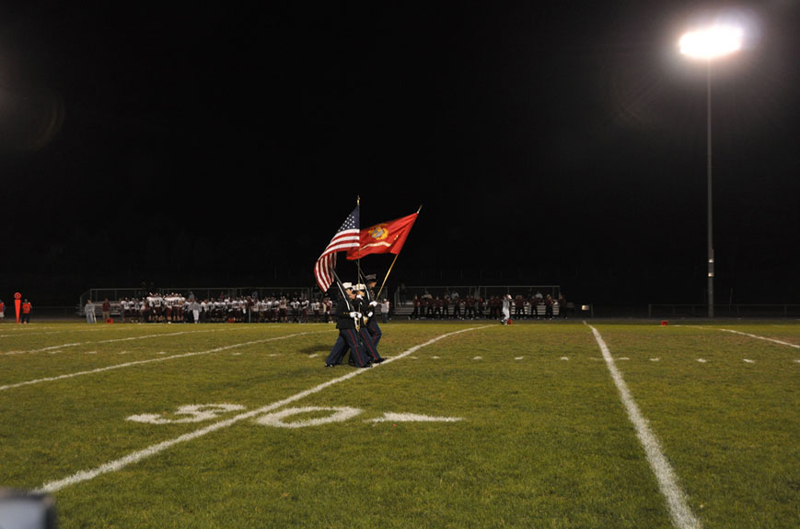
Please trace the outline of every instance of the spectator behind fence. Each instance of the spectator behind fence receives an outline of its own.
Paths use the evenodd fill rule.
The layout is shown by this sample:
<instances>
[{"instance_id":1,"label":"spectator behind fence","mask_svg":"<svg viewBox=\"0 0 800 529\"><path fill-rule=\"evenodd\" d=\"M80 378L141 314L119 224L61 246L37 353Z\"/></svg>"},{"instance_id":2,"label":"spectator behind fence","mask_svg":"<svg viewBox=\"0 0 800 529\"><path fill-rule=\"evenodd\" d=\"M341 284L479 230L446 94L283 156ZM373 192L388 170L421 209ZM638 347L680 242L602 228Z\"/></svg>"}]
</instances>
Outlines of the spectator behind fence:
<instances>
[{"instance_id":1,"label":"spectator behind fence","mask_svg":"<svg viewBox=\"0 0 800 529\"><path fill-rule=\"evenodd\" d=\"M384 298L381 303L380 310L382 318L382 323L387 323L389 319L390 303L388 299Z\"/></svg>"}]
</instances>

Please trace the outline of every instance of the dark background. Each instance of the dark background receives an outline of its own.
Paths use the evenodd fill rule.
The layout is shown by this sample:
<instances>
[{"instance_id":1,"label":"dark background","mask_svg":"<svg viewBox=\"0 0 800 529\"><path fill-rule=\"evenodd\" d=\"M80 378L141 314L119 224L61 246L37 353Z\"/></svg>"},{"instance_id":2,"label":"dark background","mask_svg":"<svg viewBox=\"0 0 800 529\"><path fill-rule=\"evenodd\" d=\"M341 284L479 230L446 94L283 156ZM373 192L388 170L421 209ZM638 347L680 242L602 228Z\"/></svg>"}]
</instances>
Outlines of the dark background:
<instances>
[{"instance_id":1,"label":"dark background","mask_svg":"<svg viewBox=\"0 0 800 529\"><path fill-rule=\"evenodd\" d=\"M313 285L313 264L360 195L362 228L423 209L392 274L392 284L561 284L569 300L599 303L703 303L706 293L706 68L677 53L679 35L696 21L730 7L748 23L747 49L713 65L712 86L716 302L800 302L797 268L799 234L798 102L800 45L800 4L787 0L743 4L682 2L621 2L544 4L533 2L329 2L323 3L269 2L257 7L212 1L183 7L138 2L122 6L105 2L57 3L34 0L0 8L0 193L3 218L0 260L0 297L8 304L17 290L36 304L74 304L83 291L96 287ZM382 275L389 266L388 255L362 259L362 265ZM341 261L340 275L352 274L352 264Z\"/></svg>"}]
</instances>

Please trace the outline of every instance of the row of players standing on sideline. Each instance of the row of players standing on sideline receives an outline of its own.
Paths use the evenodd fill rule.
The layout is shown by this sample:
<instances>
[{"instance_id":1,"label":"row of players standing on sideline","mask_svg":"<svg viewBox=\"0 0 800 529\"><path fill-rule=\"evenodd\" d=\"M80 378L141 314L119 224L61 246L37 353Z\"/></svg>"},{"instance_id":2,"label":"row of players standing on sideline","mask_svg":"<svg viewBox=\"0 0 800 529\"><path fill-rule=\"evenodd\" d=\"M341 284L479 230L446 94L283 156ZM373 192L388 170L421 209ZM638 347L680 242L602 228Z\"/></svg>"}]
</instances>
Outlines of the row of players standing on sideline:
<instances>
[{"instance_id":1,"label":"row of players standing on sideline","mask_svg":"<svg viewBox=\"0 0 800 529\"><path fill-rule=\"evenodd\" d=\"M468 296L461 298L457 292L440 296L433 296L427 292L421 296L415 295L413 301L413 310L408 319L417 319L421 318L432 319L481 319L485 318L494 319L502 319L503 302L510 300L509 308L515 319L534 318L542 317L547 318L553 318L556 311L559 317L566 318L567 314L567 301L562 293L556 300L549 294L545 296L538 292L528 298L521 295L512 296L491 296L488 300L480 296Z\"/></svg>"},{"instance_id":2,"label":"row of players standing on sideline","mask_svg":"<svg viewBox=\"0 0 800 529\"><path fill-rule=\"evenodd\" d=\"M154 293L142 298L123 299L119 301L119 312L123 322L209 323L220 322L234 322L265 323L274 322L285 323L332 322L332 301L328 298L309 300L302 296L292 296L268 297L261 299L251 296L231 298L221 296L215 300L206 299L198 301L191 293L188 299L180 294L163 295ZM96 306L89 300L83 309L88 322L92 323L96 321ZM380 305L380 313L384 322L388 321L390 304L385 298ZM103 320L109 320L110 304L107 299L102 306Z\"/></svg>"}]
</instances>

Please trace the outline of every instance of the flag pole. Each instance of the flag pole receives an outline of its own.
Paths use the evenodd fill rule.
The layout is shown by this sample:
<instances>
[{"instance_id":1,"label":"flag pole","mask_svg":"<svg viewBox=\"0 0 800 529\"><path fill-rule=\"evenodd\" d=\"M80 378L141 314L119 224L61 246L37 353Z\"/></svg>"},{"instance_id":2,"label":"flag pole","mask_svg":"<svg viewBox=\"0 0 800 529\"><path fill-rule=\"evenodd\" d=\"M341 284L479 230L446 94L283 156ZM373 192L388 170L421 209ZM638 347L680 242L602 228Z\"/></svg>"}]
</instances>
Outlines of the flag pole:
<instances>
[{"instance_id":1,"label":"flag pole","mask_svg":"<svg viewBox=\"0 0 800 529\"><path fill-rule=\"evenodd\" d=\"M346 291L338 275L333 269L333 275L336 283L340 292L341 298L345 303L349 312L353 312L353 308L347 296ZM360 322L355 318L355 326L357 331L360 330Z\"/></svg>"},{"instance_id":2,"label":"flag pole","mask_svg":"<svg viewBox=\"0 0 800 529\"><path fill-rule=\"evenodd\" d=\"M357 276L359 283L361 280L361 267L360 263L361 257L361 245L360 240L358 245L357 264ZM359 231L360 229L360 197L361 196L357 195L357 207L359 207Z\"/></svg>"},{"instance_id":3,"label":"flag pole","mask_svg":"<svg viewBox=\"0 0 800 529\"><path fill-rule=\"evenodd\" d=\"M376 299L380 299L380 296L388 278L388 277L392 270L396 261L399 256L399 254L395 254L395 257L392 262L388 270L381 286L376 297Z\"/></svg>"},{"instance_id":4,"label":"flag pole","mask_svg":"<svg viewBox=\"0 0 800 529\"><path fill-rule=\"evenodd\" d=\"M396 261L399 256L399 253L394 255L395 257L392 262L385 276L382 284L375 299L380 299L380 295L393 268ZM421 204L416 213L418 215L422 208Z\"/></svg>"}]
</instances>

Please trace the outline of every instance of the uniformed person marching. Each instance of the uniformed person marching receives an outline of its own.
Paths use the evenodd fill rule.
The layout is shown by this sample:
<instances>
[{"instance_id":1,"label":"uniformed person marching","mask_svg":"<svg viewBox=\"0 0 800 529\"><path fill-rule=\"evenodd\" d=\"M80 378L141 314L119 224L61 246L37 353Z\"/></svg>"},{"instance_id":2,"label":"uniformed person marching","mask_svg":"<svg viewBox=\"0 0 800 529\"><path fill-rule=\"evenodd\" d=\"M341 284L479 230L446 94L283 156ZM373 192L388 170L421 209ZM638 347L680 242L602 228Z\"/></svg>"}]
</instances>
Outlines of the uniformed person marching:
<instances>
[{"instance_id":1,"label":"uniformed person marching","mask_svg":"<svg viewBox=\"0 0 800 529\"><path fill-rule=\"evenodd\" d=\"M374 311L377 303L373 306L369 303L367 293L368 289L366 285L362 284L358 284L354 288L356 292L356 305L357 309L364 317L359 332L365 350L371 358L372 362L376 363L380 363L384 361L378 351L377 344L372 333L369 329L370 323L378 324L374 321ZM380 338L380 334L378 334L378 339Z\"/></svg>"},{"instance_id":2,"label":"uniformed person marching","mask_svg":"<svg viewBox=\"0 0 800 529\"><path fill-rule=\"evenodd\" d=\"M345 353L350 350L354 365L358 367L371 367L371 362L360 342L356 323L364 316L357 309L355 304L356 296L351 283L343 283L346 297L341 298L336 305L334 316L336 320L336 327L339 331L339 336L330 353L325 363L325 367L334 367L342 363L342 359Z\"/></svg>"},{"instance_id":3,"label":"uniformed person marching","mask_svg":"<svg viewBox=\"0 0 800 529\"><path fill-rule=\"evenodd\" d=\"M377 284L376 274L369 274L365 278L367 288L365 292L365 298L368 304L368 308L366 312L368 318L366 326L368 331L371 335L373 344L377 348L382 336L382 332L375 316L378 309L378 301L375 297L374 289Z\"/></svg>"}]
</instances>

